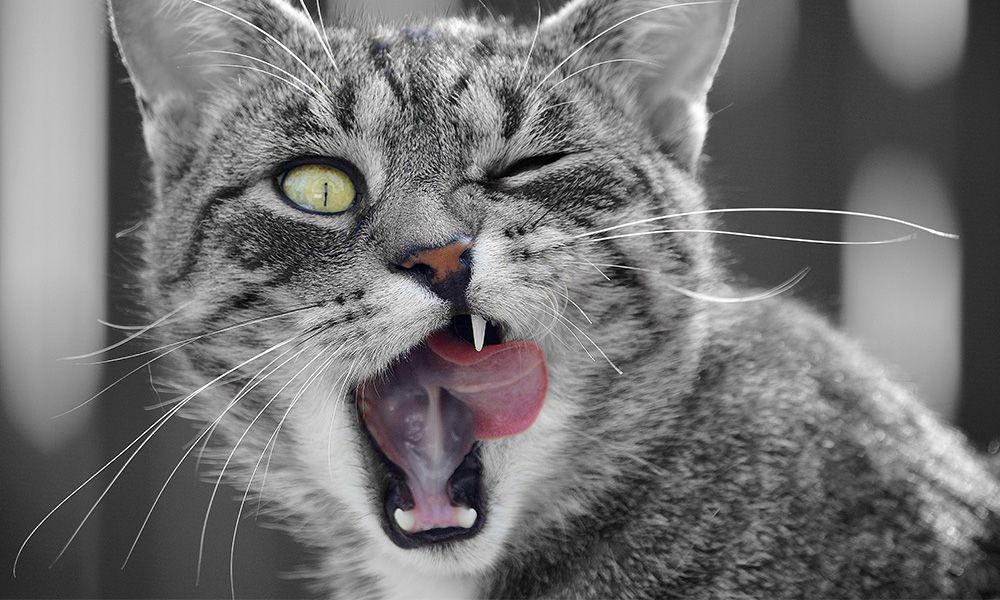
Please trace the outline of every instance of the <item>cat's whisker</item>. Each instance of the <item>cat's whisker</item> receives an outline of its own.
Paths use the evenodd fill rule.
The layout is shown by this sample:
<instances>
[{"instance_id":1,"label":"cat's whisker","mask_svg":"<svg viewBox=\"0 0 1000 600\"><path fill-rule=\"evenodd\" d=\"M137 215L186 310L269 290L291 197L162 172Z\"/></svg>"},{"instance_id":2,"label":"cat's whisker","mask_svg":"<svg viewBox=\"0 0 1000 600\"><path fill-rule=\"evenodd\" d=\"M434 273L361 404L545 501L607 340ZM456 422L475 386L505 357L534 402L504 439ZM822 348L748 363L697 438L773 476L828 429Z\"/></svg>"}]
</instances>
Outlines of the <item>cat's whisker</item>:
<instances>
[{"instance_id":1,"label":"cat's whisker","mask_svg":"<svg viewBox=\"0 0 1000 600\"><path fill-rule=\"evenodd\" d=\"M645 272L657 272L652 269L623 265L603 263L592 263L588 261L590 266L596 266L608 268L613 268L627 270L631 270ZM583 266L582 264L579 266Z\"/></svg>"},{"instance_id":2,"label":"cat's whisker","mask_svg":"<svg viewBox=\"0 0 1000 600\"><path fill-rule=\"evenodd\" d=\"M97 500L81 521L52 563L54 565L65 552L94 511L130 463L152 437L162 428L165 423L193 398L216 383L223 378L275 350L294 341L293 337L269 348L244 361L200 387L155 421L129 444L75 489L46 514L32 530L22 544L15 558L13 572L15 578L18 561L28 543L34 535L50 518L57 511L80 491L134 447L135 449L102 492Z\"/></svg>"},{"instance_id":3,"label":"cat's whisker","mask_svg":"<svg viewBox=\"0 0 1000 600\"><path fill-rule=\"evenodd\" d=\"M303 88L311 93L318 98L322 99L324 97L317 90L295 75L284 69L266 60L243 53L225 50L203 50L195 53L218 54L243 58L269 67L283 75ZM204 65L207 66L232 66L230 65ZM284 79L278 78L287 83L291 83Z\"/></svg>"},{"instance_id":4,"label":"cat's whisker","mask_svg":"<svg viewBox=\"0 0 1000 600\"><path fill-rule=\"evenodd\" d=\"M570 332L578 342L585 353L594 363L597 359L590 353L586 346L573 331L556 319L554 318L548 323L529 313L525 313L525 316L537 323L543 328L568 351L573 351L573 347L564 339L555 333L554 329L557 324ZM536 341L543 339L541 335Z\"/></svg>"},{"instance_id":5,"label":"cat's whisker","mask_svg":"<svg viewBox=\"0 0 1000 600\"><path fill-rule=\"evenodd\" d=\"M137 338L140 337L149 331L163 324L178 313L192 304L193 300L180 305L166 314L147 325L143 326L138 326L136 332L115 343L98 350L78 355L63 357L59 358L64 361L85 359L105 353L120 347Z\"/></svg>"},{"instance_id":6,"label":"cat's whisker","mask_svg":"<svg viewBox=\"0 0 1000 600\"><path fill-rule=\"evenodd\" d=\"M326 455L327 459L328 475L332 482L334 478L333 467L333 454L332 450L333 432L335 431L336 417L339 409L346 401L347 386L349 382L355 374L355 369L359 367L363 359L359 358L352 361L348 368L344 373L342 377L335 381L330 390L337 389L337 384L340 384L331 419L327 432L327 451Z\"/></svg>"},{"instance_id":7,"label":"cat's whisker","mask_svg":"<svg viewBox=\"0 0 1000 600\"><path fill-rule=\"evenodd\" d=\"M578 103L585 101L582 99L573 100L565 101L550 105L547 105L538 110L536 114L540 114L549 110L557 108L561 106Z\"/></svg>"},{"instance_id":8,"label":"cat's whisker","mask_svg":"<svg viewBox=\"0 0 1000 600\"><path fill-rule=\"evenodd\" d=\"M117 240L128 236L137 231L145 225L145 220L139 220L139 221L130 226L118 231L114 234L114 238Z\"/></svg>"},{"instance_id":9,"label":"cat's whisker","mask_svg":"<svg viewBox=\"0 0 1000 600\"><path fill-rule=\"evenodd\" d=\"M576 332L560 320L560 315L559 311L542 303L542 304L537 305L542 311L553 317L553 323L558 323L572 335L580 345L580 346L588 357L593 362L597 362L596 358L590 351ZM546 325L540 319L536 319L537 322L544 327ZM573 324L570 320L569 324Z\"/></svg>"},{"instance_id":10,"label":"cat's whisker","mask_svg":"<svg viewBox=\"0 0 1000 600\"><path fill-rule=\"evenodd\" d=\"M228 467L240 446L253 427L286 388L300 375L322 355L316 354L284 384L276 391L247 426L234 445L226 459L213 487L207 507L200 534L196 576L196 586L200 581L200 575L204 549L204 545L210 513L219 489ZM306 349L304 347L300 353Z\"/></svg>"},{"instance_id":11,"label":"cat's whisker","mask_svg":"<svg viewBox=\"0 0 1000 600\"><path fill-rule=\"evenodd\" d=\"M314 19L308 18L320 44L326 53L331 65L338 74L339 68L333 55L328 38L321 34L319 27ZM304 0L299 0L300 5L304 14L308 17L309 13ZM322 14L319 0L317 0L316 5L319 20L322 25Z\"/></svg>"},{"instance_id":12,"label":"cat's whisker","mask_svg":"<svg viewBox=\"0 0 1000 600\"><path fill-rule=\"evenodd\" d=\"M317 303L266 316L245 320L223 328L165 344L158 347L123 356L82 363L82 365L95 365L106 364L123 361L151 354L169 349L173 349L177 346L186 344L231 331L291 315L306 310L318 307L322 305Z\"/></svg>"},{"instance_id":13,"label":"cat's whisker","mask_svg":"<svg viewBox=\"0 0 1000 600\"><path fill-rule=\"evenodd\" d=\"M810 271L810 267L805 267L785 281L771 288L759 293L740 297L733 297L717 296L689 289L666 281L662 281L663 285L676 292L696 300L721 304L736 303L744 303L760 301L780 295L790 290L805 278ZM608 268L654 273L658 272L651 269L616 264L590 263L592 265L602 266Z\"/></svg>"},{"instance_id":14,"label":"cat's whisker","mask_svg":"<svg viewBox=\"0 0 1000 600\"><path fill-rule=\"evenodd\" d=\"M689 233L719 235L769 240L823 245L852 246L888 245L913 240L916 236L912 234L893 238L867 241L850 241L771 235L735 231L692 228L680 228L634 232L597 238L584 238L583 242L598 242L651 235Z\"/></svg>"},{"instance_id":15,"label":"cat's whisker","mask_svg":"<svg viewBox=\"0 0 1000 600\"><path fill-rule=\"evenodd\" d=\"M563 284L564 292L557 289L553 289L554 292L558 293L563 296L566 300L576 308L586 320L589 324L593 325L593 322L587 314L576 302L572 300L568 294L568 288Z\"/></svg>"},{"instance_id":16,"label":"cat's whisker","mask_svg":"<svg viewBox=\"0 0 1000 600\"><path fill-rule=\"evenodd\" d=\"M485 0L478 0L478 2L487 12L489 16L492 20L496 21L496 18L493 12L490 8L484 1Z\"/></svg>"},{"instance_id":17,"label":"cat's whisker","mask_svg":"<svg viewBox=\"0 0 1000 600\"><path fill-rule=\"evenodd\" d=\"M575 323L567 317L558 313L554 313L556 316L574 329L586 338L616 372L618 375L622 375L623 371L611 360L595 341Z\"/></svg>"},{"instance_id":18,"label":"cat's whisker","mask_svg":"<svg viewBox=\"0 0 1000 600\"><path fill-rule=\"evenodd\" d=\"M592 267L603 277L608 281L611 281L611 278L599 268L599 266L585 258L582 258L582 260Z\"/></svg>"},{"instance_id":19,"label":"cat's whisker","mask_svg":"<svg viewBox=\"0 0 1000 600\"><path fill-rule=\"evenodd\" d=\"M632 221L576 235L575 239L597 235L623 228L655 222L662 220L704 215L735 213L776 213L831 215L864 218L897 224L936 236L948 239L959 239L958 235L931 228L914 222L879 214L845 210L829 209L766 207L750 207L746 208L719 208L680 212Z\"/></svg>"},{"instance_id":20,"label":"cat's whisker","mask_svg":"<svg viewBox=\"0 0 1000 600\"><path fill-rule=\"evenodd\" d=\"M251 391L278 370L285 364L305 351L305 347L276 367L265 376L259 377L272 365L292 351L290 347L274 358L249 381L233 398L214 421L200 432L198 436L188 444L186 450L167 477L154 499L142 523L122 564L121 569L126 567L157 505L170 482L184 462L198 444L199 440L204 439L203 452L208 443L208 439L231 409ZM201 458L201 452L196 463L200 466ZM309 340L304 338L300 343Z\"/></svg>"},{"instance_id":21,"label":"cat's whisker","mask_svg":"<svg viewBox=\"0 0 1000 600\"><path fill-rule=\"evenodd\" d=\"M619 58L617 59L611 59L598 62L581 68L571 73L565 77L550 85L548 89L551 90L555 88L570 79L592 69L609 64L618 63L638 63L659 68L661 66L653 62L640 59Z\"/></svg>"},{"instance_id":22,"label":"cat's whisker","mask_svg":"<svg viewBox=\"0 0 1000 600\"><path fill-rule=\"evenodd\" d=\"M788 291L804 279L811 269L805 267L787 280L774 287L759 293L740 297L732 297L716 296L692 290L663 281L663 285L676 292L696 300L722 304L732 304L754 302L760 301L780 295Z\"/></svg>"},{"instance_id":23,"label":"cat's whisker","mask_svg":"<svg viewBox=\"0 0 1000 600\"><path fill-rule=\"evenodd\" d=\"M267 39L276 44L305 69L324 88L329 92L329 87L323 79L318 76L312 68L287 46L279 40L273 35L242 17L220 7L214 5L204 0L190 0L190 1L219 12L232 18L250 27L266 37Z\"/></svg>"},{"instance_id":24,"label":"cat's whisker","mask_svg":"<svg viewBox=\"0 0 1000 600\"><path fill-rule=\"evenodd\" d=\"M312 94L319 99L325 99L310 87L302 87L293 81L274 73L254 66L231 63L212 63L198 66L241 69L263 74L285 83L302 93L308 94Z\"/></svg>"},{"instance_id":25,"label":"cat's whisker","mask_svg":"<svg viewBox=\"0 0 1000 600\"><path fill-rule=\"evenodd\" d=\"M585 42L567 56L542 78L532 91L531 95L536 94L539 88L568 62L589 46L617 28L631 21L656 12L664 10L700 5L716 4L731 0L702 0L698 1L680 3L661 6L645 10L624 19L608 27L596 35Z\"/></svg>"},{"instance_id":26,"label":"cat's whisker","mask_svg":"<svg viewBox=\"0 0 1000 600\"><path fill-rule=\"evenodd\" d=\"M234 525L229 558L229 575L232 600L236 598L235 591L234 560L235 548L239 525L252 485L265 454L269 455L258 495L262 498L273 451L277 442L277 437L284 423L294 407L308 389L325 371L338 355L344 344L340 347L336 350L318 367L313 372L292 399L265 445L249 477L242 501L240 503ZM260 506L258 502L258 512Z\"/></svg>"},{"instance_id":27,"label":"cat's whisker","mask_svg":"<svg viewBox=\"0 0 1000 600\"><path fill-rule=\"evenodd\" d=\"M519 75L517 82L514 87L519 88L523 80L528 68L533 51L535 47L540 30L540 26L542 18L542 12L540 4L540 0L536 0L537 12L537 18L536 27L528 53Z\"/></svg>"},{"instance_id":28,"label":"cat's whisker","mask_svg":"<svg viewBox=\"0 0 1000 600\"><path fill-rule=\"evenodd\" d=\"M82 408L90 403L134 374L145 368L151 364L176 351L203 338L220 334L224 332L291 315L320 306L320 304L313 304L265 317L254 319L205 334L201 334L188 339L166 345L160 348L135 354L130 357L140 356L161 350L165 347L169 349L138 366L99 391L88 399L72 408L53 416L53 418L59 418ZM110 359L106 362L112 362L119 359ZM101 360L94 364L104 364Z\"/></svg>"},{"instance_id":29,"label":"cat's whisker","mask_svg":"<svg viewBox=\"0 0 1000 600\"><path fill-rule=\"evenodd\" d=\"M346 341L339 348L333 351L331 355L310 377L306 385L297 394L291 403L294 404L305 392L317 378L321 377L346 346ZM263 492L266 485L267 476L276 444L271 443L260 488L257 509L258 515L260 508L260 500L263 496ZM283 417L276 430L275 437L285 419ZM267 445L265 445L265 451L267 451ZM284 416L287 417L287 411Z\"/></svg>"}]
</instances>

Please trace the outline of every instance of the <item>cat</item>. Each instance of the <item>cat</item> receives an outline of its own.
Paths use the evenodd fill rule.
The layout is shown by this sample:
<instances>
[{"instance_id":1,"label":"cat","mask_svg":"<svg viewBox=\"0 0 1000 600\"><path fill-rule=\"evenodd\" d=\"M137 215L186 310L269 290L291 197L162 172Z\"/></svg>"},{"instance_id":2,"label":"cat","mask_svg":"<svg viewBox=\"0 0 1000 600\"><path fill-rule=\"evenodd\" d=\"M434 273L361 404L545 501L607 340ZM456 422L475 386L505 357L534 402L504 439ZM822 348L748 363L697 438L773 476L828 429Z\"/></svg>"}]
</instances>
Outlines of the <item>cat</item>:
<instances>
[{"instance_id":1,"label":"cat","mask_svg":"<svg viewBox=\"0 0 1000 600\"><path fill-rule=\"evenodd\" d=\"M168 411L203 423L216 478L255 498L319 558L310 568L318 593L343 598L981 597L1000 595L1000 484L959 435L938 422L853 343L796 301L764 292L752 302L711 302L746 292L729 288L710 234L714 221L699 176L708 121L707 96L734 23L736 1L573 0L534 27L516 28L499 21L453 18L395 27L356 23L322 29L306 15L304 4L277 0L109 0L112 29L136 91L152 170L152 210L143 234L145 305L158 319L147 332L169 344L172 383L189 392Z\"/></svg>"}]
</instances>

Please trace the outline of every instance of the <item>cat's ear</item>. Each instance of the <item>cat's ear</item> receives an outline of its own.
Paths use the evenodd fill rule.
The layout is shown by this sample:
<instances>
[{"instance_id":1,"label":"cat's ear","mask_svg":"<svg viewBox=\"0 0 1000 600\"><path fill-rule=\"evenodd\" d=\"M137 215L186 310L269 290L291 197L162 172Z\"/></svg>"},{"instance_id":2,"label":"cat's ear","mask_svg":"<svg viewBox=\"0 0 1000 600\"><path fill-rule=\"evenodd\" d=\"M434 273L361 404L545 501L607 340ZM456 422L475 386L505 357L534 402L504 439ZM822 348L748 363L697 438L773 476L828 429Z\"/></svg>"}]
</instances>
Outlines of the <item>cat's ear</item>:
<instances>
[{"instance_id":1,"label":"cat's ear","mask_svg":"<svg viewBox=\"0 0 1000 600\"><path fill-rule=\"evenodd\" d=\"M143 119L147 149L156 165L168 168L170 162L182 161L204 117L206 95L234 86L245 70L221 65L235 64L261 67L260 63L250 62L236 53L281 65L287 62L287 56L282 56L279 42L304 16L282 0L108 0L110 18L115 39L135 89Z\"/></svg>"},{"instance_id":2,"label":"cat's ear","mask_svg":"<svg viewBox=\"0 0 1000 600\"><path fill-rule=\"evenodd\" d=\"M544 22L543 29L547 35L554 35L569 52L577 52L568 64L575 67L570 71L611 60L601 72L607 74L608 84L625 93L630 104L668 152L680 163L693 170L697 166L707 131L708 116L706 97L728 42L735 15L737 0L574 0Z\"/></svg>"}]
</instances>

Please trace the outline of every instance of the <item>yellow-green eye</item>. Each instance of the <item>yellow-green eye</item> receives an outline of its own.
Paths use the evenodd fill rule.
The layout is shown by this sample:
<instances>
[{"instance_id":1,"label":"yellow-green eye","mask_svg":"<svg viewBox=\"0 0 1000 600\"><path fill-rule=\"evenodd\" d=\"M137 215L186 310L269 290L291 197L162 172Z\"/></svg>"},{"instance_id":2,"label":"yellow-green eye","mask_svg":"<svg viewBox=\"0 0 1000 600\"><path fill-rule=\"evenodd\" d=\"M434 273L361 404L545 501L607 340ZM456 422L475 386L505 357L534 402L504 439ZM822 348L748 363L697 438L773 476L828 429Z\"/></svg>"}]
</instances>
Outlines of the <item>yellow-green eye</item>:
<instances>
[{"instance_id":1,"label":"yellow-green eye","mask_svg":"<svg viewBox=\"0 0 1000 600\"><path fill-rule=\"evenodd\" d=\"M355 186L350 176L343 170L327 164L314 163L297 166L289 170L278 180L284 195L297 207L310 212L329 214L340 213L351 207L357 195Z\"/></svg>"}]
</instances>

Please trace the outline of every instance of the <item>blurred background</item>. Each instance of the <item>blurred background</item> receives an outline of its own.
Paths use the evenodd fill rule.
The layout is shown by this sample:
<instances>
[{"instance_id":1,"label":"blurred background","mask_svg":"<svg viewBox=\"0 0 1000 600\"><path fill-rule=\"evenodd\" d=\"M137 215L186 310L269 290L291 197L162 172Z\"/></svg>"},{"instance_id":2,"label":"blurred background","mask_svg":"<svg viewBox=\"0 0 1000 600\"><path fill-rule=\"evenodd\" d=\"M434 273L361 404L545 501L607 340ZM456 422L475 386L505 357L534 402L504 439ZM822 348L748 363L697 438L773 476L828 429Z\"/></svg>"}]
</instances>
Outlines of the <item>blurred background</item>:
<instances>
[{"instance_id":1,"label":"blurred background","mask_svg":"<svg viewBox=\"0 0 1000 600\"><path fill-rule=\"evenodd\" d=\"M1000 224L996 190L1000 187L1000 2L955 0L845 0L841 1L743 0L734 37L710 99L712 119L705 176L716 206L844 209L891 215L962 235L959 242L924 235L903 245L845 248L753 240L722 239L736 283L773 287L808 265L811 273L791 293L830 315L894 368L934 409L965 431L979 448L996 450L999 425L1000 308L996 262ZM79 410L58 417L128 371L120 365L104 368L57 361L58 357L94 350L123 337L97 320L141 325L130 278L129 239L115 235L139 222L148 203L146 165L133 93L107 34L102 3L96 0L3 0L0 4L0 597L228 597L228 546L237 504L222 500L213 509L200 584L195 585L198 536L211 485L199 482L193 464L184 466L165 494L125 569L120 568L146 511L194 430L185 422L164 429L132 463L56 563L52 564L115 471L109 471L57 511L25 547L15 580L10 570L22 541L50 510L154 420L159 393L144 370ZM281 533L247 523L241 527L235 558L237 594L248 597L287 597L305 594L293 573L302 553ZM726 217L728 228L768 234L850 240L892 237L909 232L859 219L771 214ZM390 18L413 12L492 12L533 28L537 9L534 1L485 0L405 2L368 2ZM540 6L548 15L560 2L544 0ZM325 0L330 15L338 0Z\"/></svg>"}]
</instances>

